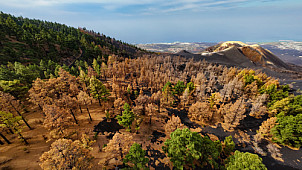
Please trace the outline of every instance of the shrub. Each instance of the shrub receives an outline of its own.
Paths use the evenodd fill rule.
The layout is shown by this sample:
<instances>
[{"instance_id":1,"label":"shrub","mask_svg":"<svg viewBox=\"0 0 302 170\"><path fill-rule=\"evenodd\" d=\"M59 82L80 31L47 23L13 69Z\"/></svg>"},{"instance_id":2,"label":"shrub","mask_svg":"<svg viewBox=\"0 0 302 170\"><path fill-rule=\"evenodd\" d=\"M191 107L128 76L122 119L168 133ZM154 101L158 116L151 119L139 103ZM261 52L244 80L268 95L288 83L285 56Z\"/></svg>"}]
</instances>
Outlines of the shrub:
<instances>
[{"instance_id":1,"label":"shrub","mask_svg":"<svg viewBox=\"0 0 302 170\"><path fill-rule=\"evenodd\" d=\"M298 148L300 148L302 145L302 114L297 114L299 115L293 116L294 115L287 116L280 118L277 119L276 126L273 128L272 128L271 132L273 136L273 141L276 142L286 145L292 146Z\"/></svg>"},{"instance_id":2,"label":"shrub","mask_svg":"<svg viewBox=\"0 0 302 170\"><path fill-rule=\"evenodd\" d=\"M131 162L130 163L132 164L131 168L135 170L146 169L146 166L145 166L149 161L149 159L145 157L146 153L146 151L142 149L141 145L134 143L131 147L128 154L126 155L124 160L122 161L125 163Z\"/></svg>"},{"instance_id":3,"label":"shrub","mask_svg":"<svg viewBox=\"0 0 302 170\"><path fill-rule=\"evenodd\" d=\"M228 162L226 165L226 169L229 170L235 170L250 169L265 170L267 169L265 165L262 162L262 157L261 159L258 155L246 152L235 151L234 155L230 157L229 156Z\"/></svg>"}]
</instances>

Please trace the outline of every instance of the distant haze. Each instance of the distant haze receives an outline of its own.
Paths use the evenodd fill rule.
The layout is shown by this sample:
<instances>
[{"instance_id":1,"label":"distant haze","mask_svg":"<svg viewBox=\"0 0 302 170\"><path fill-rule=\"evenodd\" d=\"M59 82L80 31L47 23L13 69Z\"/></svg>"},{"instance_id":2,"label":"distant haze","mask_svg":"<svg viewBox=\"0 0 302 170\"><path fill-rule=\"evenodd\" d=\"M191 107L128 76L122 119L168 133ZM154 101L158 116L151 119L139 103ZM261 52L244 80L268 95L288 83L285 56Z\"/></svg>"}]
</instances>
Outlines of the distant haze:
<instances>
[{"instance_id":1,"label":"distant haze","mask_svg":"<svg viewBox=\"0 0 302 170\"><path fill-rule=\"evenodd\" d=\"M85 27L126 42L133 43L142 43L173 42L177 41L184 42L216 42L232 40L238 40L246 42L264 42L277 41L283 39L288 40L302 41L302 1L300 0L88 0L84 1L76 0L13 0L6 1L0 1L1 11L15 15L57 22L76 27Z\"/></svg>"}]
</instances>

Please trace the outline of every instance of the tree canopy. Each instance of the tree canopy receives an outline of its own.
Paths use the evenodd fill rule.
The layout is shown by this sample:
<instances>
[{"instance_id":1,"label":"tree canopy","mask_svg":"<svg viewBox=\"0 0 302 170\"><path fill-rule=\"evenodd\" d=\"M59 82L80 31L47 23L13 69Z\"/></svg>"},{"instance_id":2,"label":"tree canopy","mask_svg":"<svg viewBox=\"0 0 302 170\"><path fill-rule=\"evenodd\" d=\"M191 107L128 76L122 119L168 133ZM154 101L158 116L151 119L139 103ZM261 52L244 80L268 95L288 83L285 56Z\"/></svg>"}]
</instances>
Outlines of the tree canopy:
<instances>
[{"instance_id":1,"label":"tree canopy","mask_svg":"<svg viewBox=\"0 0 302 170\"><path fill-rule=\"evenodd\" d=\"M266 166L262 163L262 157L261 159L258 155L247 152L245 152L235 151L234 155L230 157L229 156L228 162L226 165L226 169L229 170L237 170L248 169L267 170Z\"/></svg>"},{"instance_id":2,"label":"tree canopy","mask_svg":"<svg viewBox=\"0 0 302 170\"><path fill-rule=\"evenodd\" d=\"M131 162L129 163L133 164L131 165L131 169L138 170L143 169L147 169L146 166L146 165L149 161L149 159L145 157L146 155L146 151L142 149L141 145L136 143L134 143L131 147L128 154L126 155L124 160L122 161L125 163Z\"/></svg>"},{"instance_id":3,"label":"tree canopy","mask_svg":"<svg viewBox=\"0 0 302 170\"><path fill-rule=\"evenodd\" d=\"M167 139L164 144L163 149L164 151L170 159L176 169L183 169L185 165L195 167L197 164L203 166L215 167L218 168L218 163L216 162L220 154L221 150L220 142L215 142L211 141L208 137L203 137L196 132L192 132L187 128L183 129L178 129L171 133L170 138L172 139Z\"/></svg>"}]
</instances>

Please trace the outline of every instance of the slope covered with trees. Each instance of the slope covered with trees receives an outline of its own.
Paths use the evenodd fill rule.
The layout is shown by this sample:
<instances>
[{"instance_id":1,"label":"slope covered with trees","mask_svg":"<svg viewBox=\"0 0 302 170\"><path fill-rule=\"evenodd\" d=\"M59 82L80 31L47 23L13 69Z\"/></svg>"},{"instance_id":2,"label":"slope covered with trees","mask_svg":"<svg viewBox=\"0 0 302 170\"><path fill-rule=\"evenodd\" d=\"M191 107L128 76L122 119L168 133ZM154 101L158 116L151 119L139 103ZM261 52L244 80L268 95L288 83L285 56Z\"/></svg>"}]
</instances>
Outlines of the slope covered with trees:
<instances>
[{"instance_id":1,"label":"slope covered with trees","mask_svg":"<svg viewBox=\"0 0 302 170\"><path fill-rule=\"evenodd\" d=\"M87 126L92 128L90 124L100 120L94 111L89 111L91 103L101 111L97 112L105 117L104 121L108 123L106 129L114 136L97 155L101 155L99 166L110 168L114 166L132 166L133 161L141 161L140 167L155 166L146 160L158 159L142 150L158 149L166 157L163 162L168 161L167 166L174 167L179 169L193 167L204 167L212 169L237 166L235 162L241 155L233 155L234 147L231 140L227 138L222 142L213 134L197 130L208 126L217 127L221 126L226 132L232 132L238 146L252 146L257 153L264 155L270 153L279 161L282 156L276 144L299 148L301 143L300 134L301 97L292 95L289 87L280 85L278 81L258 71L234 68L229 68L204 62L196 62L179 57L175 58L154 55L133 59L121 59L117 57L110 57L106 64L106 68L97 74L97 66L77 67L79 74L71 75L71 70L66 71L61 66L56 74L43 79L38 78L34 80L26 94L19 100L7 92L1 92L2 107L4 118L7 113L12 112L18 117L8 117L12 123L16 120L20 122L22 117L24 122L30 114L24 117L22 109L35 106L43 120L41 125L45 130L44 137L49 141L58 140L62 138L74 140L78 139L73 128L77 126ZM161 139L166 142L160 144L152 144L148 136L160 131L167 136ZM115 127L114 122L120 124L121 130L111 132L110 127ZM12 136L4 130L9 130L11 126L3 126L2 136ZM98 139L98 134L89 133L91 138ZM253 134L246 134L243 130L253 131ZM248 125L250 120L254 122L252 127ZM251 155L251 159L262 160ZM128 155L136 153L142 157L135 157L138 155ZM12 131L16 135L24 134ZM266 125L266 121L274 122ZM120 156L112 157L113 153ZM262 143L268 143L264 148ZM40 126L39 124L32 125L28 126ZM11 143L11 138L6 138ZM21 104L26 101L27 105ZM23 98L28 95L28 99ZM30 143L30 139L25 142ZM193 121L196 123L194 128ZM134 140L137 144L133 145Z\"/></svg>"},{"instance_id":2,"label":"slope covered with trees","mask_svg":"<svg viewBox=\"0 0 302 170\"><path fill-rule=\"evenodd\" d=\"M91 62L93 58L107 58L108 56L113 54L125 57L130 57L137 56L141 50L132 45L119 41L99 33L93 31L89 31L84 28L75 28L62 24L20 17L15 17L11 15L0 12L0 64L7 64L7 62L13 62L17 61L23 63L31 63L38 64L41 59L46 60L51 60L58 63L70 65L77 59L85 60Z\"/></svg>"}]
</instances>

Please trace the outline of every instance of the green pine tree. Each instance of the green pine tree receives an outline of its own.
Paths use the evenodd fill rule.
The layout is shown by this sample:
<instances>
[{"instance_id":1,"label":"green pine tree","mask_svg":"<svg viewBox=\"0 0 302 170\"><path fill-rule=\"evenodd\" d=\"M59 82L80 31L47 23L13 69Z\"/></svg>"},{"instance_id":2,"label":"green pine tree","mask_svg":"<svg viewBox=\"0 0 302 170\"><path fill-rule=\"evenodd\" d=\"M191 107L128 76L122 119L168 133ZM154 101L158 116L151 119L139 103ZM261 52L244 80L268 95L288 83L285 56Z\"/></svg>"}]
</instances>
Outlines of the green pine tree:
<instances>
[{"instance_id":1,"label":"green pine tree","mask_svg":"<svg viewBox=\"0 0 302 170\"><path fill-rule=\"evenodd\" d=\"M235 151L234 155L228 158L228 162L226 165L226 169L229 170L237 170L248 169L263 170L267 170L266 166L262 163L262 157L261 159L258 155L246 152Z\"/></svg>"},{"instance_id":2,"label":"green pine tree","mask_svg":"<svg viewBox=\"0 0 302 170\"><path fill-rule=\"evenodd\" d=\"M192 132L187 128L183 129L178 129L171 133L170 138L166 140L163 147L163 151L168 154L168 156L176 169L184 169L184 166L192 166L193 168L197 165L212 167L217 168L219 166L217 162L221 151L221 144L219 141L215 142L211 141L208 137L203 137L196 132Z\"/></svg>"},{"instance_id":3,"label":"green pine tree","mask_svg":"<svg viewBox=\"0 0 302 170\"><path fill-rule=\"evenodd\" d=\"M149 161L149 159L145 157L146 155L146 151L142 149L142 146L136 143L134 143L131 147L128 154L126 155L124 160L122 161L127 164L129 161L132 164L131 169L138 170L143 169L147 169L146 166L146 165Z\"/></svg>"},{"instance_id":4,"label":"green pine tree","mask_svg":"<svg viewBox=\"0 0 302 170\"><path fill-rule=\"evenodd\" d=\"M14 116L12 113L0 111L0 127L7 128L9 131L14 133L18 135L19 139L25 143L27 145L28 143L26 139L25 139L21 133L22 131L21 120L22 120L21 116Z\"/></svg>"},{"instance_id":5,"label":"green pine tree","mask_svg":"<svg viewBox=\"0 0 302 170\"><path fill-rule=\"evenodd\" d=\"M133 121L134 121L135 117L134 113L130 110L130 105L127 103L125 103L124 106L124 112L123 110L122 115L119 115L115 118L117 118L119 124L128 129L126 130L128 131L132 130L130 129Z\"/></svg>"},{"instance_id":6,"label":"green pine tree","mask_svg":"<svg viewBox=\"0 0 302 170\"><path fill-rule=\"evenodd\" d=\"M110 95L109 91L102 82L95 77L93 77L95 76L91 77L90 82L90 90L91 90L90 92L93 97L98 100L100 107L101 105L101 100L106 101Z\"/></svg>"}]
</instances>

